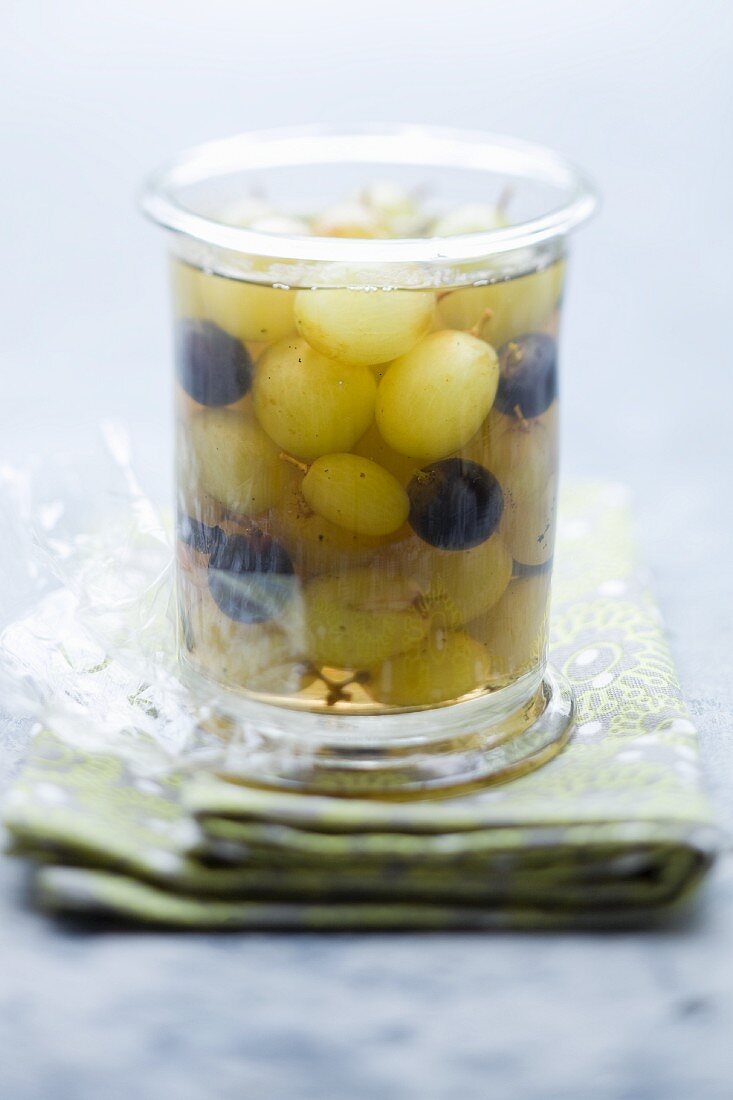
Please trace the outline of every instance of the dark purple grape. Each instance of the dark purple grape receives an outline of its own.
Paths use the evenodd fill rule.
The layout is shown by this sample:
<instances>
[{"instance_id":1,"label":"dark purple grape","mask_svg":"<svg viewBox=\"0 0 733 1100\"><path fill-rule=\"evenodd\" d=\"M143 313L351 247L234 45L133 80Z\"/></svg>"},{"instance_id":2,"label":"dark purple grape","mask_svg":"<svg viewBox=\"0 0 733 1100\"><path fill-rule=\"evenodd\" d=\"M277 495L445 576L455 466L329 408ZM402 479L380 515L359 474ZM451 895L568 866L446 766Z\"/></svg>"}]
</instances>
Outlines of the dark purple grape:
<instances>
[{"instance_id":1,"label":"dark purple grape","mask_svg":"<svg viewBox=\"0 0 733 1100\"><path fill-rule=\"evenodd\" d=\"M557 361L555 340L545 333L528 333L506 343L499 350L500 377L495 405L498 410L507 415L519 415L527 419L541 415L550 405L557 396Z\"/></svg>"},{"instance_id":2,"label":"dark purple grape","mask_svg":"<svg viewBox=\"0 0 733 1100\"><path fill-rule=\"evenodd\" d=\"M226 537L218 526L210 526L199 520L193 518L185 513L181 513L178 518L177 533L179 539L192 549L201 553L208 555L212 553L219 541Z\"/></svg>"},{"instance_id":3,"label":"dark purple grape","mask_svg":"<svg viewBox=\"0 0 733 1100\"><path fill-rule=\"evenodd\" d=\"M177 335L176 362L178 380L185 391L198 403L207 406L225 406L236 401L249 391L252 379L252 358L244 345L212 322L187 319L180 322Z\"/></svg>"},{"instance_id":4,"label":"dark purple grape","mask_svg":"<svg viewBox=\"0 0 733 1100\"><path fill-rule=\"evenodd\" d=\"M260 532L227 536L216 545L209 561L208 580L210 593L220 609L232 620L249 623L260 623L273 618L281 612L291 597L296 583L291 559L279 542Z\"/></svg>"},{"instance_id":5,"label":"dark purple grape","mask_svg":"<svg viewBox=\"0 0 733 1100\"><path fill-rule=\"evenodd\" d=\"M407 489L410 502L409 523L420 538L431 545L444 550L459 550L476 546L491 536L498 526L504 506L503 494L497 479L488 470L474 462L457 458L451 458L436 462L419 471L413 478Z\"/></svg>"}]
</instances>

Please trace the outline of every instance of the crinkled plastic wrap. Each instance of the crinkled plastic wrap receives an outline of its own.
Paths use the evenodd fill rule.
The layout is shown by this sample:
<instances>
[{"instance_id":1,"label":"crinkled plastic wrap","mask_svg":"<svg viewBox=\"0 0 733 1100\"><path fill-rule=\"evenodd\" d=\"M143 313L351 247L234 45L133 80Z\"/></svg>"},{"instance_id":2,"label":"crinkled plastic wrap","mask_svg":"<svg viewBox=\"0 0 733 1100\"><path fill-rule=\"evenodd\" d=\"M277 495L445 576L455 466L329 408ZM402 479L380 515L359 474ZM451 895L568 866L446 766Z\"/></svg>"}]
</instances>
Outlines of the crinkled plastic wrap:
<instances>
[{"instance_id":1,"label":"crinkled plastic wrap","mask_svg":"<svg viewBox=\"0 0 733 1100\"><path fill-rule=\"evenodd\" d=\"M44 725L75 746L116 751L151 772L221 760L231 743L211 730L213 715L220 721L226 710L214 684L194 689L182 682L177 663L171 526L141 489L131 466L127 434L122 426L103 425L98 452L82 463L50 459L25 469L0 464L0 510L6 535L0 555L4 578L4 604L0 609L0 693L17 758L32 730ZM246 726L239 725L238 738L247 738Z\"/></svg>"}]
</instances>

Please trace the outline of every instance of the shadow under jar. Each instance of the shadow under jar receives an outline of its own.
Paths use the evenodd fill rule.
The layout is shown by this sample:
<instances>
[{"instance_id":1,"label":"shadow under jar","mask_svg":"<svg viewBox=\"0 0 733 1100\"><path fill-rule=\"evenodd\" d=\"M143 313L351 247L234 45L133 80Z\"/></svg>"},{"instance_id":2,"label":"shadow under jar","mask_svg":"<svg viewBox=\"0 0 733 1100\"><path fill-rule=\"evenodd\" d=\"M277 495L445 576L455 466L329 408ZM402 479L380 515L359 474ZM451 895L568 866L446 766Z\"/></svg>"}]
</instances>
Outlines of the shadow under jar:
<instances>
[{"instance_id":1,"label":"shadow under jar","mask_svg":"<svg viewBox=\"0 0 733 1100\"><path fill-rule=\"evenodd\" d=\"M249 781L344 794L406 797L512 778L554 756L569 736L573 705L567 686L546 665L558 460L557 344L568 231L591 214L595 200L577 171L550 150L487 135L408 127L347 133L327 130L252 133L197 148L163 170L148 184L144 209L170 233L176 365L177 512L177 591L181 666L191 685L217 682L217 717L232 733L231 768Z\"/></svg>"}]
</instances>

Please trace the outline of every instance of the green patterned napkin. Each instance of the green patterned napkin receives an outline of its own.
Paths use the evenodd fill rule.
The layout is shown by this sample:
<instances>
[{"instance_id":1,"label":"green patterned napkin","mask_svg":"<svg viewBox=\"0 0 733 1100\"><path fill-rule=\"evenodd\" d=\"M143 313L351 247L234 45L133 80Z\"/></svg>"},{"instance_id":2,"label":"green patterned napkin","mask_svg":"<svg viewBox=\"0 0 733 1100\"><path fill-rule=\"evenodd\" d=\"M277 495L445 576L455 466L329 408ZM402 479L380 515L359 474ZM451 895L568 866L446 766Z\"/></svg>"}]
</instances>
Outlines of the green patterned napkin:
<instances>
[{"instance_id":1,"label":"green patterned napkin","mask_svg":"<svg viewBox=\"0 0 733 1100\"><path fill-rule=\"evenodd\" d=\"M552 660L574 685L578 720L572 742L554 762L510 784L443 800L393 803L257 790L211 774L185 772L152 779L112 752L91 755L45 731L36 737L28 763L8 798L4 817L14 853L34 860L36 895L46 909L192 928L419 928L562 927L646 920L688 898L713 859L717 837L700 781L695 730L687 714L656 609L636 564L625 493L620 487L599 484L572 487L563 497L553 595Z\"/></svg>"}]
</instances>

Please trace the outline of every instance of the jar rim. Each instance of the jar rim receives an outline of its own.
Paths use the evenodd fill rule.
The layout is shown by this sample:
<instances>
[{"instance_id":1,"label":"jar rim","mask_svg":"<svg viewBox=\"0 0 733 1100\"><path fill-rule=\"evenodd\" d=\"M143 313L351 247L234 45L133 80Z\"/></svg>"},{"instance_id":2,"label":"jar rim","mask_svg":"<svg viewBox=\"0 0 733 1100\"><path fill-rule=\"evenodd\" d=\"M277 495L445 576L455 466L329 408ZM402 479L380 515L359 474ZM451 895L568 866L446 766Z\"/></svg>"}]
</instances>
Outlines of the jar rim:
<instances>
[{"instance_id":1,"label":"jar rim","mask_svg":"<svg viewBox=\"0 0 733 1100\"><path fill-rule=\"evenodd\" d=\"M589 218L597 207L597 195L590 181L572 162L550 148L519 139L478 131L408 124L344 128L319 125L251 131L191 147L153 173L145 184L140 198L143 213L165 229L212 247L271 260L400 265L407 263L434 265L476 261L560 238ZM477 172L502 173L515 179L551 185L563 195L560 204L532 218L504 227L446 237L407 237L384 239L347 238L275 233L224 224L188 208L181 199L185 188L234 174L297 166L346 164L446 168Z\"/></svg>"}]
</instances>

